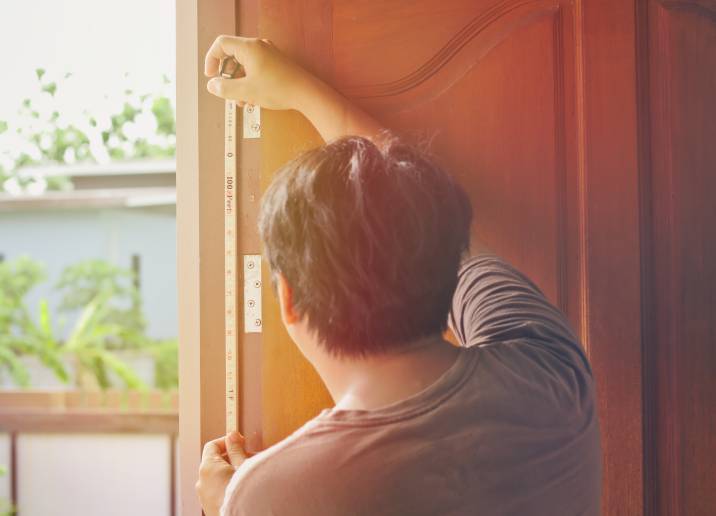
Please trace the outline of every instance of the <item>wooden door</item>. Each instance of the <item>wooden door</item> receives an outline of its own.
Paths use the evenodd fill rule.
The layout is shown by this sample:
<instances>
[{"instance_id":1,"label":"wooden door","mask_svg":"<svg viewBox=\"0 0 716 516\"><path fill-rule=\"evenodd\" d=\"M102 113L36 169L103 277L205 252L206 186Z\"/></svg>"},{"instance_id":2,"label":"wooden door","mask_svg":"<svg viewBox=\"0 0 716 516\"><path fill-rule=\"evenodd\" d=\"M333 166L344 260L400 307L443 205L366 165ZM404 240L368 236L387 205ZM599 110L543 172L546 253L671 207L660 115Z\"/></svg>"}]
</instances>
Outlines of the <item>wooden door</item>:
<instances>
[{"instance_id":1,"label":"wooden door","mask_svg":"<svg viewBox=\"0 0 716 516\"><path fill-rule=\"evenodd\" d=\"M578 260L567 260L578 255L578 235L577 190L576 164L575 49L574 8L566 1L411 1L371 2L313 0L308 2L260 1L259 33L295 57L404 137L430 148L448 170L457 176L470 195L476 212L474 231L486 244L529 274L554 302L566 310L577 325L581 319ZM281 438L330 402L317 379L294 348L280 323L275 297L267 296L264 306L266 321L263 332L263 432L267 444ZM301 149L321 142L300 114L263 112L262 184L266 186L277 167Z\"/></svg>"},{"instance_id":2,"label":"wooden door","mask_svg":"<svg viewBox=\"0 0 716 516\"><path fill-rule=\"evenodd\" d=\"M640 178L642 213L642 252L644 355L645 466L647 487L646 508L649 514L672 515L716 515L716 225L716 34L716 1L675 2L650 0L640 3L639 20Z\"/></svg>"},{"instance_id":3,"label":"wooden door","mask_svg":"<svg viewBox=\"0 0 716 516\"><path fill-rule=\"evenodd\" d=\"M716 207L716 0L193 0L184 8L200 38L191 58L200 62L208 42L235 16L237 34L266 37L408 139L427 146L470 193L475 213L474 234L534 279L552 301L565 311L588 352L596 376L604 456L604 514L716 515L714 436L716 425L716 247L713 227ZM200 443L218 432L223 414L217 403L224 394L217 374L223 343L211 328L220 323L220 310L221 241L214 236L221 216L220 188L198 176L210 174L221 151L220 109L194 90L184 94L199 106L181 127L198 121L205 144L194 144L187 131L183 146L198 145L198 165L180 158L179 221L201 215L197 233L184 237L187 265L181 280L197 293L203 311L196 317L190 303L181 304L185 336L201 338L201 347L183 337L182 418L199 417L199 431L183 438L184 488L189 486ZM263 333L241 339L241 426L245 433L262 432L264 446L280 440L332 402L320 381L285 333L273 291L263 288ZM242 143L240 153L241 253L260 252L255 227L256 201L280 165L302 150L320 144L320 137L299 113L262 111L262 140ZM201 358L201 369L188 362L186 356ZM196 81L188 70L184 84ZM264 285L270 285L264 261Z\"/></svg>"},{"instance_id":4,"label":"wooden door","mask_svg":"<svg viewBox=\"0 0 716 516\"><path fill-rule=\"evenodd\" d=\"M406 138L428 147L469 192L475 211L474 235L534 279L551 301L564 310L585 344L598 372L605 449L607 505L621 506L626 514L636 514L642 497L640 340L635 82L634 43L621 38L602 48L613 23L626 34L634 29L633 6L617 1L585 6L568 0L393 0L388 2L319 0L300 2L264 0L256 4L258 31ZM278 441L331 402L317 377L296 349L282 327L275 298L268 293L264 302L265 323L262 338L262 427L265 445ZM268 184L275 168L299 151L321 141L298 113L263 112L262 185ZM623 55L623 62L616 66L611 62L614 53Z\"/></svg>"}]
</instances>

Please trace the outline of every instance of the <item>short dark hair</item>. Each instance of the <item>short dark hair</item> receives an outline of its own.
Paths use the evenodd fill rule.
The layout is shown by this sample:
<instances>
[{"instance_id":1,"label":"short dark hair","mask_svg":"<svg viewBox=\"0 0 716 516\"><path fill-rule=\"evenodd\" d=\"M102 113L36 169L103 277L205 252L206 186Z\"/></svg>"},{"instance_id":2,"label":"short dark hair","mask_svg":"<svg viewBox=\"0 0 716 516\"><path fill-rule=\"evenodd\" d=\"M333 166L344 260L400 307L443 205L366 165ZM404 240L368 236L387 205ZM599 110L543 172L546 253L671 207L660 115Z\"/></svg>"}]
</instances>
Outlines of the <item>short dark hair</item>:
<instances>
[{"instance_id":1,"label":"short dark hair","mask_svg":"<svg viewBox=\"0 0 716 516\"><path fill-rule=\"evenodd\" d=\"M304 153L283 166L277 173L262 198L258 225L275 292L277 271L282 272L292 289L294 308L299 316L307 315L309 328L317 332L320 342L334 355L361 356L379 353L445 330L460 262L469 245L472 209L467 195L460 185L425 153L385 131L379 145L364 137L346 136Z\"/></svg>"}]
</instances>

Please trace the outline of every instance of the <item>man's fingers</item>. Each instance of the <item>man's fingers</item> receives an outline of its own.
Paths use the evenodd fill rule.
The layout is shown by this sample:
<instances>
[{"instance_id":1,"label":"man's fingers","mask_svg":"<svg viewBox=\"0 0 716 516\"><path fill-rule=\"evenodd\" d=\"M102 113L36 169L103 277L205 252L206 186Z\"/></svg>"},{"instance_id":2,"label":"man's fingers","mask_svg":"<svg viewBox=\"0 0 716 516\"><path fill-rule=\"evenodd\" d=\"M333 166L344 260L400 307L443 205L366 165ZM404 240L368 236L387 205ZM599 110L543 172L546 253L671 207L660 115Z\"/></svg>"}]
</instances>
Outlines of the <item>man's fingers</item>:
<instances>
[{"instance_id":1,"label":"man's fingers","mask_svg":"<svg viewBox=\"0 0 716 516\"><path fill-rule=\"evenodd\" d=\"M249 102L245 78L230 79L215 77L207 82L207 88L209 92L221 98L234 100L242 102Z\"/></svg>"},{"instance_id":2,"label":"man's fingers","mask_svg":"<svg viewBox=\"0 0 716 516\"><path fill-rule=\"evenodd\" d=\"M204 445L202 455L202 462L213 460L221 459L222 455L226 454L226 446L223 438L218 438L213 440L209 441Z\"/></svg>"},{"instance_id":3,"label":"man's fingers","mask_svg":"<svg viewBox=\"0 0 716 516\"><path fill-rule=\"evenodd\" d=\"M245 444L245 440L243 436L237 432L233 432L225 437L225 444L229 461L235 468L239 467L247 457L247 455L244 449Z\"/></svg>"},{"instance_id":4,"label":"man's fingers","mask_svg":"<svg viewBox=\"0 0 716 516\"><path fill-rule=\"evenodd\" d=\"M212 77L218 74L221 59L228 56L234 56L239 63L244 63L248 45L255 39L236 36L229 36L223 35L216 38L205 56L205 76Z\"/></svg>"},{"instance_id":5,"label":"man's fingers","mask_svg":"<svg viewBox=\"0 0 716 516\"><path fill-rule=\"evenodd\" d=\"M201 462L199 470L201 476L211 475L218 465L222 467L229 467L229 463L235 469L239 467L251 454L247 454L245 450L246 443L244 437L237 432L233 432L228 435L209 441L204 445Z\"/></svg>"}]
</instances>

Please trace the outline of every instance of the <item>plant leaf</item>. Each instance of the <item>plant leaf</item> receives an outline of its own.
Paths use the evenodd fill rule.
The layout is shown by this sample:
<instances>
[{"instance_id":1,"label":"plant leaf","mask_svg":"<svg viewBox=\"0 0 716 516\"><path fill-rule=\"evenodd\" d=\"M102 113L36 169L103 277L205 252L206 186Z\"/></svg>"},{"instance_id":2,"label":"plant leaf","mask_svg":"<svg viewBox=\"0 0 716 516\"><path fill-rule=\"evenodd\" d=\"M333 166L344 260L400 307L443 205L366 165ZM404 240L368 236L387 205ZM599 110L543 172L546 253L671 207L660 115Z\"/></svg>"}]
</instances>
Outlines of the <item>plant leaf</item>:
<instances>
[{"instance_id":1,"label":"plant leaf","mask_svg":"<svg viewBox=\"0 0 716 516\"><path fill-rule=\"evenodd\" d=\"M116 374L125 384L127 388L134 389L145 390L147 387L145 383L140 379L130 366L110 352L105 350L101 350L98 352L106 366Z\"/></svg>"},{"instance_id":2,"label":"plant leaf","mask_svg":"<svg viewBox=\"0 0 716 516\"><path fill-rule=\"evenodd\" d=\"M46 299L42 299L39 304L39 325L42 332L43 336L51 338L52 336L52 328L50 315L49 310L48 303Z\"/></svg>"},{"instance_id":3,"label":"plant leaf","mask_svg":"<svg viewBox=\"0 0 716 516\"><path fill-rule=\"evenodd\" d=\"M5 364L12 378L17 385L23 387L28 387L30 382L29 374L26 368L12 351L4 347L0 347L0 362Z\"/></svg>"}]
</instances>

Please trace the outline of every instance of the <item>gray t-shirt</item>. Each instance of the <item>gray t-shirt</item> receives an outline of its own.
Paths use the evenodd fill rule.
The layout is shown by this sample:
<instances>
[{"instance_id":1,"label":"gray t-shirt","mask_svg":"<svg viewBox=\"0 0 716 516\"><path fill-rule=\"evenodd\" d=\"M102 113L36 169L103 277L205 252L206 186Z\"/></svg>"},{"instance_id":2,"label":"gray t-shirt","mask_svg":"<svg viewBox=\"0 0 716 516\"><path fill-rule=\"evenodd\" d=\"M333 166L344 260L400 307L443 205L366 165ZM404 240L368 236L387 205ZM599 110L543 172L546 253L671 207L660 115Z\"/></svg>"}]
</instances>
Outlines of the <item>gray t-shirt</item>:
<instances>
[{"instance_id":1,"label":"gray t-shirt","mask_svg":"<svg viewBox=\"0 0 716 516\"><path fill-rule=\"evenodd\" d=\"M326 409L287 438L246 461L237 469L226 491L222 516L339 515L343 516L500 515L596 515L600 514L601 458L594 386L590 367L582 349L563 315L551 305L531 281L496 256L480 255L463 262L449 318L450 327L463 345L455 363L433 384L411 398L371 411Z\"/></svg>"}]
</instances>

